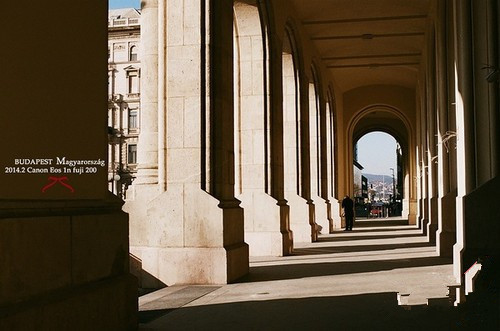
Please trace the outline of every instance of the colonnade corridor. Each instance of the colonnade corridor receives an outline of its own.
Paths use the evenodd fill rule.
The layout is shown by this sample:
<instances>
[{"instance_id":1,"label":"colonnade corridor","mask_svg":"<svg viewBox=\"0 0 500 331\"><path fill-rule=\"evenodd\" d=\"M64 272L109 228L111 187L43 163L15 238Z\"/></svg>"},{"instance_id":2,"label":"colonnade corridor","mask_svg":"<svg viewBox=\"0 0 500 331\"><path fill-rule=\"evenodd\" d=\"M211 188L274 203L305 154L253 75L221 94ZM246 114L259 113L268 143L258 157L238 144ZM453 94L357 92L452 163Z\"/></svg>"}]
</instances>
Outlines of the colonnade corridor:
<instances>
[{"instance_id":1,"label":"colonnade corridor","mask_svg":"<svg viewBox=\"0 0 500 331\"><path fill-rule=\"evenodd\" d=\"M417 226L409 225L405 218L393 218L357 219L352 232L337 231L330 234L320 235L317 242L296 244L291 256L252 258L250 262L250 274L234 284L219 286L171 286L139 298L139 310L140 330L228 330L241 329L266 330L271 329L310 330L336 329L340 330L367 329L422 329L426 327L449 329L460 325L461 319L451 319L454 313L447 304L448 285L454 284L452 259L438 257L435 247Z\"/></svg>"},{"instance_id":2,"label":"colonnade corridor","mask_svg":"<svg viewBox=\"0 0 500 331\"><path fill-rule=\"evenodd\" d=\"M2 62L0 136L0 330L196 330L500 330L500 86L500 0L140 0L140 50L123 41L108 49L107 1L56 1L2 2ZM402 219L357 220L353 231L344 232L343 198L355 196L355 142L373 130L393 135L402 150L397 165ZM122 152L138 171L123 200L107 189L120 169L107 159L109 146L118 138L106 117L117 101L126 99L141 103L138 111L129 107L130 128L137 124L137 145ZM108 75L118 69L107 61L115 51L140 62L140 68L126 67L121 72L128 81L127 95L109 94ZM138 287L157 290L138 299Z\"/></svg>"}]
</instances>

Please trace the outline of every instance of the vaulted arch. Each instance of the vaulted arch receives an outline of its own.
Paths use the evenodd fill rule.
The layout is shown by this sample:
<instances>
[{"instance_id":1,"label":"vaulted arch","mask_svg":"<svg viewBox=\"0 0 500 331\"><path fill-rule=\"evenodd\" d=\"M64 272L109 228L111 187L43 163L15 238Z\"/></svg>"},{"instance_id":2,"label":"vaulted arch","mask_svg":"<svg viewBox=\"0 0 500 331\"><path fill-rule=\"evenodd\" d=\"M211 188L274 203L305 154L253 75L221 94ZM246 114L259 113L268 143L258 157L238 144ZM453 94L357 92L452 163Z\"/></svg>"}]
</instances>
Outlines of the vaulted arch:
<instances>
[{"instance_id":1,"label":"vaulted arch","mask_svg":"<svg viewBox=\"0 0 500 331\"><path fill-rule=\"evenodd\" d=\"M353 153L354 147L359 139L366 134L375 131L380 131L385 132L394 137L401 147L402 152L403 196L403 209L402 213L403 217L408 217L410 223L416 224L416 206L410 206L410 203L415 199L416 185L416 176L413 161L415 159L414 146L411 123L405 114L399 109L393 106L385 104L374 104L359 110L354 115L350 122L346 131L348 136L347 160L346 164L349 176L348 175L349 190L352 194L353 188L353 163L354 157Z\"/></svg>"}]
</instances>

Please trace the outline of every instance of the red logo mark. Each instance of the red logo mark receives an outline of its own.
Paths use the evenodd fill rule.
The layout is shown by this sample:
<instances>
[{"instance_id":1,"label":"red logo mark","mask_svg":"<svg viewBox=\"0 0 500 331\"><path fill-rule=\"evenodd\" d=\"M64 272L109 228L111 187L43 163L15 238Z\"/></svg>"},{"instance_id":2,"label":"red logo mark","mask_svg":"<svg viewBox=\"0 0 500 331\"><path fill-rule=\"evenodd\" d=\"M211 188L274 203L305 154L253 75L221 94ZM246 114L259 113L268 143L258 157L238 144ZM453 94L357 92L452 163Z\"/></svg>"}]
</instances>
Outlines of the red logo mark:
<instances>
[{"instance_id":1,"label":"red logo mark","mask_svg":"<svg viewBox=\"0 0 500 331\"><path fill-rule=\"evenodd\" d=\"M49 177L48 180L51 181L51 182L42 188L42 193L43 193L51 187L59 183L67 188L73 193L74 193L74 188L70 185L64 182L68 180L69 179L65 176L61 177Z\"/></svg>"}]
</instances>

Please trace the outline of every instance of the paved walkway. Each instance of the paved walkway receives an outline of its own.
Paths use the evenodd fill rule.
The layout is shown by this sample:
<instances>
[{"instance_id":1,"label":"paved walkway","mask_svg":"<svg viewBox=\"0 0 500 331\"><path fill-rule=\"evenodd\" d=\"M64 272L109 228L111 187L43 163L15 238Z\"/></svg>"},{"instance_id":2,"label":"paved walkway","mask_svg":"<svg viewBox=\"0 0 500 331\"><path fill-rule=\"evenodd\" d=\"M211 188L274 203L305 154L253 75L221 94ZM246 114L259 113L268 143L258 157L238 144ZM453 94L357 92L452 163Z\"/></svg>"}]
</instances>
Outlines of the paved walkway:
<instances>
[{"instance_id":1,"label":"paved walkway","mask_svg":"<svg viewBox=\"0 0 500 331\"><path fill-rule=\"evenodd\" d=\"M434 246L430 245L419 229L413 226L403 225L405 221L398 219L357 220L353 232L338 232L321 236L316 243L296 243L293 256L281 257L253 258L249 275L239 283L220 286L172 286L149 294L140 298L140 330L366 330L422 330L431 326L449 327L447 319L439 319L439 312L430 312L422 307L429 298L438 298L447 296L447 285L454 283L451 260L437 257ZM413 312L398 306L398 293L403 295Z\"/></svg>"}]
</instances>

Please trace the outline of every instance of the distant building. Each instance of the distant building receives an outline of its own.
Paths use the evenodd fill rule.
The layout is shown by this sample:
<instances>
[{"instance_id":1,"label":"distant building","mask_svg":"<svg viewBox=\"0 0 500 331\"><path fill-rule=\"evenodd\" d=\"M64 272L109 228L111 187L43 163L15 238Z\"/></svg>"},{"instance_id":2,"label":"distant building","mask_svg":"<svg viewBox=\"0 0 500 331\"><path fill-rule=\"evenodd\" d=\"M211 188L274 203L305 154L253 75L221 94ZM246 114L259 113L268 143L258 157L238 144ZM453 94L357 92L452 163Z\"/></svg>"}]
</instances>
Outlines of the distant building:
<instances>
[{"instance_id":1,"label":"distant building","mask_svg":"<svg viewBox=\"0 0 500 331\"><path fill-rule=\"evenodd\" d=\"M354 158L353 165L353 174L354 176L353 180L354 186L353 197L357 199L356 200L357 202L358 198L362 199L363 198L362 187L362 173L361 171L365 168L355 159Z\"/></svg>"},{"instance_id":2,"label":"distant building","mask_svg":"<svg viewBox=\"0 0 500 331\"><path fill-rule=\"evenodd\" d=\"M108 124L109 146L108 156L109 160L109 187L112 192L124 198L126 189L134 179L137 168L137 147L140 123L140 11L132 8L111 10L108 13Z\"/></svg>"},{"instance_id":3,"label":"distant building","mask_svg":"<svg viewBox=\"0 0 500 331\"><path fill-rule=\"evenodd\" d=\"M396 149L397 163L396 189L395 196L396 201L398 201L398 203L402 203L401 202L404 197L402 196L404 191L403 190L403 171L404 167L403 160L404 160L402 151L401 147L398 142Z\"/></svg>"},{"instance_id":4,"label":"distant building","mask_svg":"<svg viewBox=\"0 0 500 331\"><path fill-rule=\"evenodd\" d=\"M361 178L361 193L363 198L366 199L369 197L368 192L368 181L367 177L366 177L362 175Z\"/></svg>"}]
</instances>

